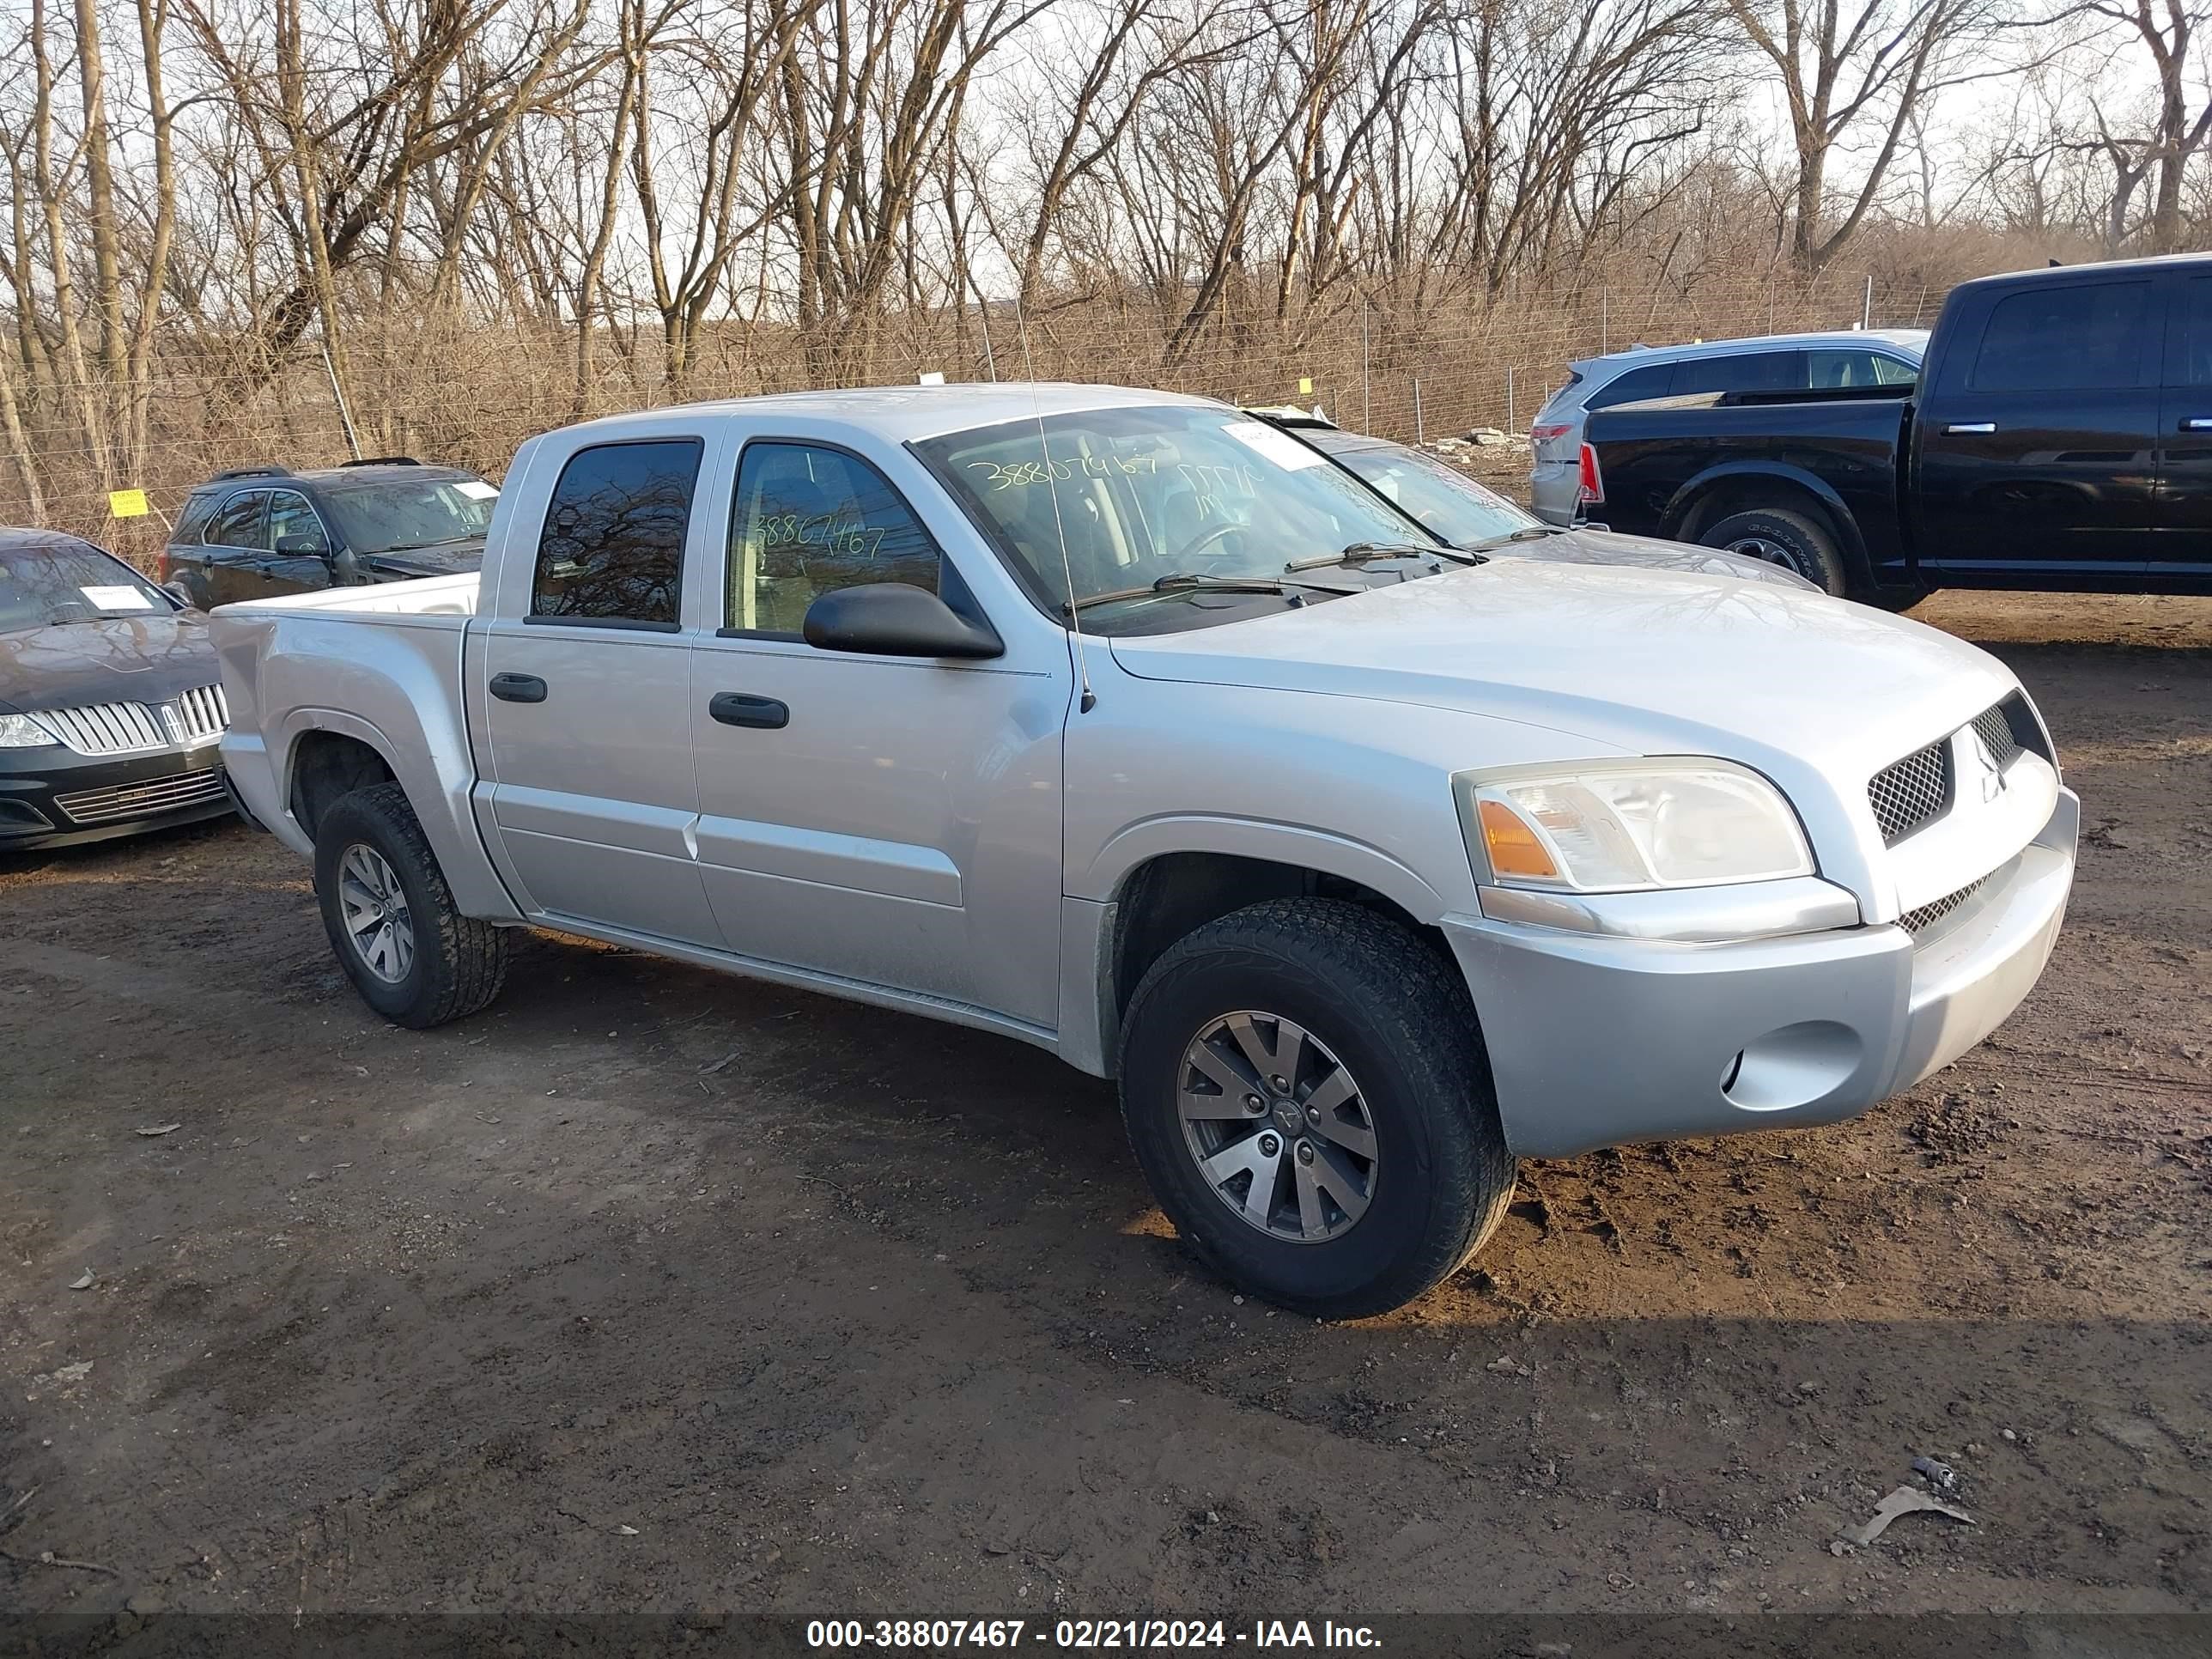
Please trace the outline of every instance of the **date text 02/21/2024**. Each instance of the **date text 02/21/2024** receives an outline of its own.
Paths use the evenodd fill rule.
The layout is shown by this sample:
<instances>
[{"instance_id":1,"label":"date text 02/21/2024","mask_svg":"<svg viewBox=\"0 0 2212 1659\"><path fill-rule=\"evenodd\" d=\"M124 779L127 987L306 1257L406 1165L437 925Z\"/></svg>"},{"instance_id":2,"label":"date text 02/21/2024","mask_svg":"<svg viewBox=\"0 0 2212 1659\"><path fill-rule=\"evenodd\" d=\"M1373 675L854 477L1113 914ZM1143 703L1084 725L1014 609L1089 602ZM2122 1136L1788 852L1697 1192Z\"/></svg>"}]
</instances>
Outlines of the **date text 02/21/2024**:
<instances>
[{"instance_id":1,"label":"date text 02/21/2024","mask_svg":"<svg viewBox=\"0 0 2212 1659\"><path fill-rule=\"evenodd\" d=\"M1024 1642L1048 1643L1058 1649L1134 1650L1214 1648L1243 1645L1257 1649L1377 1649L1382 1643L1370 1626L1299 1620L1256 1620L1249 1630L1231 1629L1221 1620L1061 1620L1032 1628L1027 1620L811 1620L805 1628L808 1646L827 1649L872 1647L897 1649L1017 1648Z\"/></svg>"}]
</instances>

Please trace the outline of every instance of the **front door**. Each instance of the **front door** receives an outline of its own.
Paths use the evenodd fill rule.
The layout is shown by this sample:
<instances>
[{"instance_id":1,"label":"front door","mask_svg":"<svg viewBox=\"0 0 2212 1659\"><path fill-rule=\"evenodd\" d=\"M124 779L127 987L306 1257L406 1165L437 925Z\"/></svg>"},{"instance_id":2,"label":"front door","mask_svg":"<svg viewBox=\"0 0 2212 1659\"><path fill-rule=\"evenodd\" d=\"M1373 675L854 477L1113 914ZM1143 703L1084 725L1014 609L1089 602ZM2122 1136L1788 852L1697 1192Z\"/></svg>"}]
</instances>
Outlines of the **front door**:
<instances>
[{"instance_id":1,"label":"front door","mask_svg":"<svg viewBox=\"0 0 2212 1659\"><path fill-rule=\"evenodd\" d=\"M755 439L741 450L726 536L722 629L696 636L692 659L692 726L699 788L698 852L707 890L726 948L748 957L949 1000L1050 1029L1058 1020L1061 732L1071 687L1065 653L956 664L817 650L800 635L807 606L823 592L861 583L898 580L939 592L957 606L974 603L911 501L871 461L829 444Z\"/></svg>"},{"instance_id":2,"label":"front door","mask_svg":"<svg viewBox=\"0 0 2212 1659\"><path fill-rule=\"evenodd\" d=\"M699 945L719 943L691 847L699 801L691 759L690 646L679 620L683 574L705 439L694 435L587 446L567 458L538 537L528 615L490 625L482 649L490 767L490 810L501 847L530 907L556 924L563 919Z\"/></svg>"},{"instance_id":3,"label":"front door","mask_svg":"<svg viewBox=\"0 0 2212 1659\"><path fill-rule=\"evenodd\" d=\"M273 489L270 492L264 553L256 566L264 597L273 597L319 590L331 585L331 539L313 505L297 490Z\"/></svg>"},{"instance_id":4,"label":"front door","mask_svg":"<svg viewBox=\"0 0 2212 1659\"><path fill-rule=\"evenodd\" d=\"M1924 384L1916 410L1915 544L1920 564L1950 579L2088 588L2139 586L2155 522L2162 305L2154 281L2148 276L2044 281L2030 287L1993 289L1976 309L1960 312L1934 385Z\"/></svg>"},{"instance_id":5,"label":"front door","mask_svg":"<svg viewBox=\"0 0 2212 1659\"><path fill-rule=\"evenodd\" d=\"M2147 573L2152 586L2212 587L2212 275L2176 277L2168 314L2166 360L2160 425L2161 455L2159 515Z\"/></svg>"}]
</instances>

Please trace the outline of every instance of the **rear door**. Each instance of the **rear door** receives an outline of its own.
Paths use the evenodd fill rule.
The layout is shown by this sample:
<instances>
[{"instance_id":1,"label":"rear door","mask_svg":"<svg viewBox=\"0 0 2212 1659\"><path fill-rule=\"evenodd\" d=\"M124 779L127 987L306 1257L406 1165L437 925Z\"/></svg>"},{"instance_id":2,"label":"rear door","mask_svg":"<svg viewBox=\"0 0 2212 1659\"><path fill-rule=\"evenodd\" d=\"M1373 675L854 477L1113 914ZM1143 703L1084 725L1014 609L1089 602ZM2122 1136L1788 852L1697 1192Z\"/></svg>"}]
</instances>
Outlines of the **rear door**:
<instances>
[{"instance_id":1,"label":"rear door","mask_svg":"<svg viewBox=\"0 0 2212 1659\"><path fill-rule=\"evenodd\" d=\"M2166 362L2160 399L2160 500L2147 570L2148 582L2156 586L2212 587L2212 270L2196 275L2177 270L2170 277Z\"/></svg>"},{"instance_id":2,"label":"rear door","mask_svg":"<svg viewBox=\"0 0 2212 1659\"><path fill-rule=\"evenodd\" d=\"M260 489L243 489L226 498L209 520L203 533L206 583L213 605L264 597L258 566L265 556L268 490Z\"/></svg>"},{"instance_id":3,"label":"rear door","mask_svg":"<svg viewBox=\"0 0 2212 1659\"><path fill-rule=\"evenodd\" d=\"M1031 630L1006 630L1008 654L991 660L956 662L817 650L800 633L808 606L823 593L866 582L901 581L973 605L945 547L987 558L972 531L910 456L887 453L884 466L832 442L775 434L754 437L740 450L727 519L718 632L696 637L691 713L700 793L699 859L726 947L742 956L954 1001L1047 1028L1058 1022L1061 732L1072 686L1065 642L1041 650ZM904 474L913 494L892 481L886 466Z\"/></svg>"},{"instance_id":4,"label":"rear door","mask_svg":"<svg viewBox=\"0 0 2212 1659\"><path fill-rule=\"evenodd\" d=\"M708 946L720 942L693 851L699 800L691 755L690 645L680 613L686 563L707 554L693 507L710 445L708 427L673 422L651 437L592 444L532 464L558 468L532 552L524 533L507 544L498 617L483 626L490 815L509 870L531 908L550 920Z\"/></svg>"},{"instance_id":5,"label":"rear door","mask_svg":"<svg viewBox=\"0 0 2212 1659\"><path fill-rule=\"evenodd\" d=\"M2152 276L2088 275L2039 279L2032 286L1996 285L1957 313L1933 383L1923 382L1915 417L1914 538L1920 565L1949 578L2082 589L2138 587L2149 555L2158 488L2159 368L2163 336L2162 299Z\"/></svg>"},{"instance_id":6,"label":"rear door","mask_svg":"<svg viewBox=\"0 0 2212 1659\"><path fill-rule=\"evenodd\" d=\"M1803 389L1808 384L1805 352L1793 349L1737 353L1680 360L1674 365L1668 389L1669 396L1737 392L1783 392Z\"/></svg>"}]
</instances>

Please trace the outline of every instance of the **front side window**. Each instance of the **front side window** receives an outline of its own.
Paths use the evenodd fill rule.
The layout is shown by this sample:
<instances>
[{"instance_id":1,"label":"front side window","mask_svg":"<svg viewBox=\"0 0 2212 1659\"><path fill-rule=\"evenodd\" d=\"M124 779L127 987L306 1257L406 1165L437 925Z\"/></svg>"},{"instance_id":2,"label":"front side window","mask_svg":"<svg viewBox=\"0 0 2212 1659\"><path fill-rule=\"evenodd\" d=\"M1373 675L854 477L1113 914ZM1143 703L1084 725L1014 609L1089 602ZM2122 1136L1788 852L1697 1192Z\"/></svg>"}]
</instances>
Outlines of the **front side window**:
<instances>
[{"instance_id":1,"label":"front side window","mask_svg":"<svg viewBox=\"0 0 2212 1659\"><path fill-rule=\"evenodd\" d=\"M205 545L252 550L265 550L264 528L267 491L246 491L228 499L209 522L203 537Z\"/></svg>"},{"instance_id":2,"label":"front side window","mask_svg":"<svg viewBox=\"0 0 2212 1659\"><path fill-rule=\"evenodd\" d=\"M1335 459L1389 500L1446 541L1464 548L1538 524L1536 518L1489 490L1449 463L1414 450L1393 445L1333 451Z\"/></svg>"},{"instance_id":3,"label":"front side window","mask_svg":"<svg viewBox=\"0 0 2212 1659\"><path fill-rule=\"evenodd\" d=\"M359 554L411 552L433 548L455 548L484 540L498 495L498 489L480 479L378 480L374 482L325 486L323 492L349 547Z\"/></svg>"},{"instance_id":4,"label":"front side window","mask_svg":"<svg viewBox=\"0 0 2212 1659\"><path fill-rule=\"evenodd\" d=\"M2000 299L1990 312L1967 384L1974 392L2132 388L2142 385L2150 324L2150 283L2137 282L2077 283L2015 293Z\"/></svg>"},{"instance_id":5,"label":"front side window","mask_svg":"<svg viewBox=\"0 0 2212 1659\"><path fill-rule=\"evenodd\" d=\"M532 615L551 619L641 623L673 629L678 623L684 544L704 445L696 438L600 445L579 451L566 464L552 494L538 551Z\"/></svg>"},{"instance_id":6,"label":"front side window","mask_svg":"<svg viewBox=\"0 0 2212 1659\"><path fill-rule=\"evenodd\" d=\"M1225 617L1199 615L1197 606L1147 605L1203 582L1270 583L1293 574L1285 566L1338 555L1358 544L1436 546L1419 526L1344 471L1290 434L1224 408L1162 404L1089 410L1013 422L921 442L914 446L989 538L1003 550L1032 597L1057 613L1081 605L1084 628L1105 632L1189 625ZM1234 607L1234 596L1218 592L1207 600ZM1329 581L1334 573L1310 570L1310 580Z\"/></svg>"},{"instance_id":7,"label":"front side window","mask_svg":"<svg viewBox=\"0 0 2212 1659\"><path fill-rule=\"evenodd\" d=\"M1807 354L1810 387L1816 389L1842 389L1912 384L1917 377L1911 367L1897 360L1872 351L1852 348L1810 349Z\"/></svg>"},{"instance_id":8,"label":"front side window","mask_svg":"<svg viewBox=\"0 0 2212 1659\"><path fill-rule=\"evenodd\" d=\"M316 511L305 497L291 490L271 493L269 511L269 545L280 554L319 555L330 551L328 539Z\"/></svg>"},{"instance_id":9,"label":"front side window","mask_svg":"<svg viewBox=\"0 0 2212 1659\"><path fill-rule=\"evenodd\" d=\"M796 442L752 441L742 452L730 532L725 622L732 629L798 635L807 609L823 593L865 583L901 582L937 592L940 565L939 550L903 498L871 464L842 451Z\"/></svg>"}]
</instances>

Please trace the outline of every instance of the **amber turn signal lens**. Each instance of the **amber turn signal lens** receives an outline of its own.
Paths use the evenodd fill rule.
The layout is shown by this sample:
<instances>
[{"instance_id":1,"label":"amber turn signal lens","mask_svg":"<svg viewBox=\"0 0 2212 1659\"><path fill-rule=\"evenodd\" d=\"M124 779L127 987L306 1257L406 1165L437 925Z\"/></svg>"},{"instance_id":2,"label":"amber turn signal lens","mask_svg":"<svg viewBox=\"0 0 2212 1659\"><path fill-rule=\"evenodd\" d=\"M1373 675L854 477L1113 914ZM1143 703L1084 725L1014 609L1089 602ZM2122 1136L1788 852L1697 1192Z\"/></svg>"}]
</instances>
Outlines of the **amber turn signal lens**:
<instances>
[{"instance_id":1,"label":"amber turn signal lens","mask_svg":"<svg viewBox=\"0 0 2212 1659\"><path fill-rule=\"evenodd\" d=\"M1520 816L1501 802L1484 799L1477 808L1489 861L1494 874L1558 879L1559 870L1535 833Z\"/></svg>"}]
</instances>

